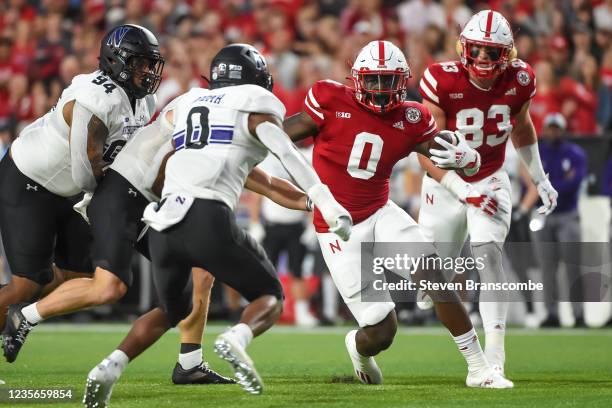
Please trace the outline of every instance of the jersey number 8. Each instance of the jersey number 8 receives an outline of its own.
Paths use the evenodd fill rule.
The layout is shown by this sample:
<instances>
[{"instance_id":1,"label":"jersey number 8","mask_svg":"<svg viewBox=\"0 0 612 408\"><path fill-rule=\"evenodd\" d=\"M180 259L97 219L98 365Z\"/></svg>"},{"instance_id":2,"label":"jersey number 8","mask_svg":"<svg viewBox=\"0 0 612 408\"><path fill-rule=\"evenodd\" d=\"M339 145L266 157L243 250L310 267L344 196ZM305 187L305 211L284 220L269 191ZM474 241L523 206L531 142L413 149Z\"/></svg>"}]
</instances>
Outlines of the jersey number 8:
<instances>
[{"instance_id":1,"label":"jersey number 8","mask_svg":"<svg viewBox=\"0 0 612 408\"><path fill-rule=\"evenodd\" d=\"M493 105L489 108L486 119L493 120L497 119L498 115L501 115L501 120L497 121L497 126L498 132L485 136L483 130L485 123L484 112L477 108L464 109L458 112L456 116L456 129L466 136L466 139L470 147L477 148L483 145L486 138L486 144L491 147L499 145L505 142L512 131L513 127L510 120L510 107L507 105Z\"/></svg>"}]
</instances>

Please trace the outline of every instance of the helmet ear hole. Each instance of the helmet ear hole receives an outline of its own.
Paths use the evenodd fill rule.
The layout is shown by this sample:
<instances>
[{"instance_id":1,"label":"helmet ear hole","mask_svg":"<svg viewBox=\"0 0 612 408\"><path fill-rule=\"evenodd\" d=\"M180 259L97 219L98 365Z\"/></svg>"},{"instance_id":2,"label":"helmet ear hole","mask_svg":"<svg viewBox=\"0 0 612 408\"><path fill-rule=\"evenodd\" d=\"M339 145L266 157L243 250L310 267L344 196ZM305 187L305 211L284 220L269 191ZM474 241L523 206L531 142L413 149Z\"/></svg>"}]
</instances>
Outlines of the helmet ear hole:
<instances>
[{"instance_id":1,"label":"helmet ear hole","mask_svg":"<svg viewBox=\"0 0 612 408\"><path fill-rule=\"evenodd\" d=\"M456 52L459 56L461 56L463 52L463 45L459 39L456 42L455 48Z\"/></svg>"}]
</instances>

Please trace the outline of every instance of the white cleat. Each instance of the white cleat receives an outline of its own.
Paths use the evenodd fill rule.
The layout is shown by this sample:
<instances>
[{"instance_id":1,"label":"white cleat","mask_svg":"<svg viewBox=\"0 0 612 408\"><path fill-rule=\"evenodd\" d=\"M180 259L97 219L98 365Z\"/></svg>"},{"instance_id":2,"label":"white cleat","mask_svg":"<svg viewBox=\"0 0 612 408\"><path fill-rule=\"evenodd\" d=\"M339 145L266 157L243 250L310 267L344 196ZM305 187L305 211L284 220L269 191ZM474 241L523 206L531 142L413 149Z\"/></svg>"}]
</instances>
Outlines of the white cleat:
<instances>
[{"instance_id":1,"label":"white cleat","mask_svg":"<svg viewBox=\"0 0 612 408\"><path fill-rule=\"evenodd\" d=\"M434 307L434 303L430 296L424 291L419 289L417 292L416 299L416 303L418 308L422 310L429 310L433 308Z\"/></svg>"},{"instance_id":2,"label":"white cleat","mask_svg":"<svg viewBox=\"0 0 612 408\"><path fill-rule=\"evenodd\" d=\"M89 372L86 383L86 387L83 399L83 403L86 408L106 408L109 404L113 388L121 374L120 370L117 363L107 359L105 359Z\"/></svg>"},{"instance_id":3,"label":"white cleat","mask_svg":"<svg viewBox=\"0 0 612 408\"><path fill-rule=\"evenodd\" d=\"M524 324L525 328L532 329L537 329L540 327L541 321L540 317L537 314L533 313L527 313L525 317Z\"/></svg>"},{"instance_id":4,"label":"white cleat","mask_svg":"<svg viewBox=\"0 0 612 408\"><path fill-rule=\"evenodd\" d=\"M358 330L353 330L348 332L345 338L345 344L350 358L354 368L355 374L361 383L366 384L382 384L383 380L382 372L375 361L374 357L364 357L359 354L356 347L356 342L355 337Z\"/></svg>"},{"instance_id":5,"label":"white cleat","mask_svg":"<svg viewBox=\"0 0 612 408\"><path fill-rule=\"evenodd\" d=\"M298 327L310 328L318 326L319 322L320 321L311 314L309 312L308 314L296 315L296 317L295 322Z\"/></svg>"},{"instance_id":6,"label":"white cleat","mask_svg":"<svg viewBox=\"0 0 612 408\"><path fill-rule=\"evenodd\" d=\"M507 379L493 369L493 368L489 368L479 372L473 373L469 373L466 379L466 383L467 387L478 388L507 389L515 387L514 386L513 382Z\"/></svg>"},{"instance_id":7,"label":"white cleat","mask_svg":"<svg viewBox=\"0 0 612 408\"><path fill-rule=\"evenodd\" d=\"M255 367L253 362L244 349L232 336L222 332L216 339L214 345L214 351L218 356L229 363L234 371L235 378L239 385L248 393L256 395L263 393L263 382Z\"/></svg>"}]
</instances>

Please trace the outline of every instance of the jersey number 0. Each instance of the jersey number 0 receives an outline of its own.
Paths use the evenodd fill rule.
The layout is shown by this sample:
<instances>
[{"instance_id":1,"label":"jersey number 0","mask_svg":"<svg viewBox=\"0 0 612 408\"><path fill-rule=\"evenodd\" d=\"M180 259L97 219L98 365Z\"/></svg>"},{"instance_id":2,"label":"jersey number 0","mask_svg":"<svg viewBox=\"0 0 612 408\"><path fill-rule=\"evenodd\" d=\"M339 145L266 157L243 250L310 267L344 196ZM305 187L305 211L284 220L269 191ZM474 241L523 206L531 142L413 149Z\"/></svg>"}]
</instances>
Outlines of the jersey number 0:
<instances>
[{"instance_id":1,"label":"jersey number 0","mask_svg":"<svg viewBox=\"0 0 612 408\"><path fill-rule=\"evenodd\" d=\"M366 132L361 132L356 135L349 159L347 170L352 177L366 180L372 178L376 171L378 163L381 157L383 145L383 139L378 135Z\"/></svg>"}]
</instances>

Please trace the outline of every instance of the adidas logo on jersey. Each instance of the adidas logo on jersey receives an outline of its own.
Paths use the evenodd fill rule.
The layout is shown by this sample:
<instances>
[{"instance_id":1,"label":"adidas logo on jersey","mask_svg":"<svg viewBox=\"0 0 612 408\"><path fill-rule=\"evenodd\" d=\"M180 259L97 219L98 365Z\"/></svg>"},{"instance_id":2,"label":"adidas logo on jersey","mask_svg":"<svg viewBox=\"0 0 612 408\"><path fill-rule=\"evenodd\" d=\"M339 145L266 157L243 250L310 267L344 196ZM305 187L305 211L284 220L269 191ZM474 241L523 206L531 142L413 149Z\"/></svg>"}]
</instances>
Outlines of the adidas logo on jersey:
<instances>
[{"instance_id":1,"label":"adidas logo on jersey","mask_svg":"<svg viewBox=\"0 0 612 408\"><path fill-rule=\"evenodd\" d=\"M403 121L399 121L393 124L393 126L394 128L404 130L404 128Z\"/></svg>"},{"instance_id":2,"label":"adidas logo on jersey","mask_svg":"<svg viewBox=\"0 0 612 408\"><path fill-rule=\"evenodd\" d=\"M450 99L463 99L463 93L450 93L449 96Z\"/></svg>"},{"instance_id":3,"label":"adidas logo on jersey","mask_svg":"<svg viewBox=\"0 0 612 408\"><path fill-rule=\"evenodd\" d=\"M506 92L505 95L516 95L516 88L512 88Z\"/></svg>"}]
</instances>

